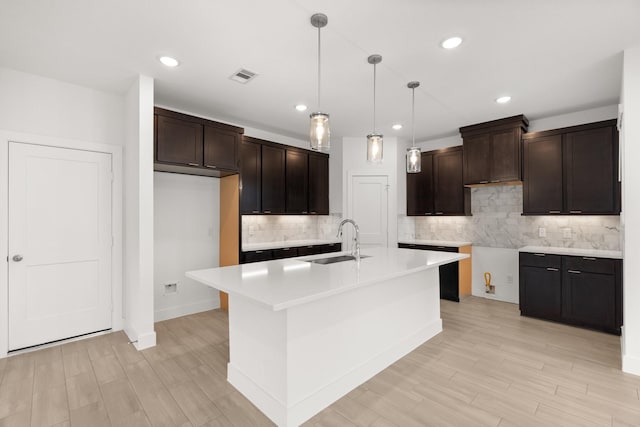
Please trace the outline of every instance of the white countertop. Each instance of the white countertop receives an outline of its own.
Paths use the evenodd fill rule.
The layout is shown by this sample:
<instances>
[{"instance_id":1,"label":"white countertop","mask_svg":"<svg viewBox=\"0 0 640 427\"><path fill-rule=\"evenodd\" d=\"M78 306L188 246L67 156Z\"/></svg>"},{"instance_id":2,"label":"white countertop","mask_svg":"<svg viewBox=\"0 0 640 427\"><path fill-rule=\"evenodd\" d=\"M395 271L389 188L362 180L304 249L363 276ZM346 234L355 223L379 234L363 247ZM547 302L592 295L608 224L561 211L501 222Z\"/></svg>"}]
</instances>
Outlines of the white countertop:
<instances>
[{"instance_id":1,"label":"white countertop","mask_svg":"<svg viewBox=\"0 0 640 427\"><path fill-rule=\"evenodd\" d=\"M469 255L436 251L418 251L407 249L378 247L362 249L362 254L371 256L361 259L359 268L353 260L325 265L310 263L302 260L317 259L349 253L344 252L260 262L186 272L186 276L216 289L232 294L238 294L269 306L275 311L284 309L372 284L381 282L467 258Z\"/></svg>"},{"instance_id":2,"label":"white countertop","mask_svg":"<svg viewBox=\"0 0 640 427\"><path fill-rule=\"evenodd\" d=\"M539 253L574 256L586 256L602 258L622 259L623 257L621 251L604 250L594 249L568 248L556 247L526 246L518 249L520 252Z\"/></svg>"},{"instance_id":3,"label":"white countertop","mask_svg":"<svg viewBox=\"0 0 640 427\"><path fill-rule=\"evenodd\" d=\"M282 248L296 247L300 247L314 245L321 245L325 244L342 243L340 238L324 240L326 239L291 240L258 243L244 244L242 246L242 251L247 251L264 250Z\"/></svg>"},{"instance_id":4,"label":"white countertop","mask_svg":"<svg viewBox=\"0 0 640 427\"><path fill-rule=\"evenodd\" d=\"M408 239L402 239L398 243L413 244L424 245L437 246L454 247L458 247L456 248L472 245L472 242L464 241L457 241L435 240L430 240Z\"/></svg>"}]
</instances>

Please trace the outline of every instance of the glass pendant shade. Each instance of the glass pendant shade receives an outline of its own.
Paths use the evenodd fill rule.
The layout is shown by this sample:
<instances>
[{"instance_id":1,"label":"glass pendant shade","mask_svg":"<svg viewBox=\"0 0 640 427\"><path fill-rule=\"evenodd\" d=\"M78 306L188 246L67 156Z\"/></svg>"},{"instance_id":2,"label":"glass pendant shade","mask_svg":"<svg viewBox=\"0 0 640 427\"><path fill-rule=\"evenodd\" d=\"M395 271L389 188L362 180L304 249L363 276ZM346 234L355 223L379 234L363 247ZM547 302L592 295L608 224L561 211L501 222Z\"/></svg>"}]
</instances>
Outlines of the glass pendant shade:
<instances>
[{"instance_id":1,"label":"glass pendant shade","mask_svg":"<svg viewBox=\"0 0 640 427\"><path fill-rule=\"evenodd\" d=\"M324 113L317 112L310 115L311 122L310 129L310 138L311 148L316 151L324 152L328 152L330 148L330 138L329 115Z\"/></svg>"},{"instance_id":2,"label":"glass pendant shade","mask_svg":"<svg viewBox=\"0 0 640 427\"><path fill-rule=\"evenodd\" d=\"M367 161L374 163L378 163L382 161L383 155L383 135L379 134L368 134L367 137Z\"/></svg>"},{"instance_id":3,"label":"glass pendant shade","mask_svg":"<svg viewBox=\"0 0 640 427\"><path fill-rule=\"evenodd\" d=\"M407 150L406 163L406 168L408 173L417 173L421 172L421 150L417 147L413 147Z\"/></svg>"}]
</instances>

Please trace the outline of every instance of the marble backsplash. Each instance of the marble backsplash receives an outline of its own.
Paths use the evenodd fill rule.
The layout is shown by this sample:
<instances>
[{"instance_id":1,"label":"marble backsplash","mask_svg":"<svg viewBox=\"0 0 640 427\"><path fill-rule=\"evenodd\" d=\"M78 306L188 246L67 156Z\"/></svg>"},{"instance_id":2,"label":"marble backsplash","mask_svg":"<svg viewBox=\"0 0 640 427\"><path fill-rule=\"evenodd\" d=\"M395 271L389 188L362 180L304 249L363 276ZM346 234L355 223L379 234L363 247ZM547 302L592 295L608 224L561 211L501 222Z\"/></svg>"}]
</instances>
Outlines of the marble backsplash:
<instances>
[{"instance_id":1,"label":"marble backsplash","mask_svg":"<svg viewBox=\"0 0 640 427\"><path fill-rule=\"evenodd\" d=\"M277 241L302 240L315 239L333 239L341 219L341 214L333 214L329 215L242 215L242 244L263 243Z\"/></svg>"},{"instance_id":2,"label":"marble backsplash","mask_svg":"<svg viewBox=\"0 0 640 427\"><path fill-rule=\"evenodd\" d=\"M409 239L457 240L470 241L476 246L505 248L517 248L529 245L542 246L583 248L611 250L620 250L620 232L621 228L619 216L522 216L522 185L473 188L471 191L472 217L412 217L400 216L398 222L398 240ZM545 229L546 237L540 237L538 231L541 227Z\"/></svg>"}]
</instances>

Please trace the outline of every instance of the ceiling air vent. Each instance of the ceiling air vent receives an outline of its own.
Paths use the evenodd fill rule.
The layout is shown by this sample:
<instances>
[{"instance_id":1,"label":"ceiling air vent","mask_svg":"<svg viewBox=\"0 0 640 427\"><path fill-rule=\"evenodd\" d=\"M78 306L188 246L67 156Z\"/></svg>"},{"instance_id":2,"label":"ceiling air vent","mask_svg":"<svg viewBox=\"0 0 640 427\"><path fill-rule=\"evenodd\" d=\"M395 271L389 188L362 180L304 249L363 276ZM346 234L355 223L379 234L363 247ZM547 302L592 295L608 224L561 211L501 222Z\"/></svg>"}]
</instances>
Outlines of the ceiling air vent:
<instances>
[{"instance_id":1,"label":"ceiling air vent","mask_svg":"<svg viewBox=\"0 0 640 427\"><path fill-rule=\"evenodd\" d=\"M235 81L239 83L245 84L257 76L257 74L248 70L244 69L240 69L232 75L231 74L230 79Z\"/></svg>"}]
</instances>

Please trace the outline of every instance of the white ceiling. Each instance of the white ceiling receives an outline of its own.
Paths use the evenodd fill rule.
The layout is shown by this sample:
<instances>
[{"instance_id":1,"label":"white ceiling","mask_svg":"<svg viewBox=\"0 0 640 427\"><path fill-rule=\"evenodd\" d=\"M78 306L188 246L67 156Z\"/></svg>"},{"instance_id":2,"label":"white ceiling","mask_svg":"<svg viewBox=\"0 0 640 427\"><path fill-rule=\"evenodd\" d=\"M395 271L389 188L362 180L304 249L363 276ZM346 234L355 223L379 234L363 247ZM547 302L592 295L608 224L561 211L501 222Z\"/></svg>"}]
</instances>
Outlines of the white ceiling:
<instances>
[{"instance_id":1,"label":"white ceiling","mask_svg":"<svg viewBox=\"0 0 640 427\"><path fill-rule=\"evenodd\" d=\"M317 31L308 21L315 11L327 14L330 22L322 31L323 111L331 114L332 138L372 133L372 66L367 63L368 54L382 54L377 80L378 101L377 130L388 136L411 137L411 91L405 86L411 79L422 82L416 93L416 140L455 134L462 126L522 113L531 119L618 103L623 49L640 44L640 0L393 0L246 0L242 1L222 0L0 0L0 65L98 89L124 93L139 72L156 78L156 103L234 123L307 139L308 113L316 108L317 62ZM241 67L260 74L246 86L230 81L229 76ZM451 34L464 37L463 45L452 51L443 50L438 44ZM181 60L181 66L170 70L156 61L159 54L168 54ZM493 99L507 93L514 99L507 105L497 105ZM311 106L304 114L293 109L299 102ZM396 121L406 126L400 132L390 129Z\"/></svg>"}]
</instances>

